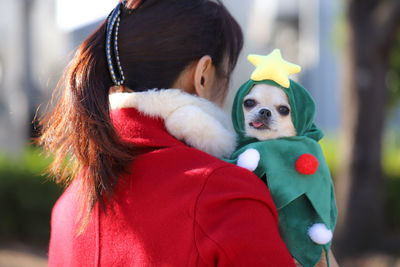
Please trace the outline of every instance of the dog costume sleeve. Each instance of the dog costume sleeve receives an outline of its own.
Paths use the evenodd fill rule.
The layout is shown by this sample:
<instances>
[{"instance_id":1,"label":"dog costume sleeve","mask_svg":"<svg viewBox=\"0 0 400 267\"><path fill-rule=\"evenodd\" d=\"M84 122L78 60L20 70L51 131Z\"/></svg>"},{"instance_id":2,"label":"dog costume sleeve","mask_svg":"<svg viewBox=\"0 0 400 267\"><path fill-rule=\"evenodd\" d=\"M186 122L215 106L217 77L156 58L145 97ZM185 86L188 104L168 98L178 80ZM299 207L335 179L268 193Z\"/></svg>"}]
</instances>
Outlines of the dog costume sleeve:
<instances>
[{"instance_id":1,"label":"dog costume sleeve","mask_svg":"<svg viewBox=\"0 0 400 267\"><path fill-rule=\"evenodd\" d=\"M257 81L252 78L241 86L236 95L233 106L232 113L233 124L238 136L238 148L228 161L235 164L242 153L257 150L259 154L258 161L254 173L265 181L271 192L279 214L279 226L282 237L293 257L297 259L303 266L314 266L319 260L324 249L328 253L336 222L337 212L331 175L318 142L324 135L314 122L315 110L315 104L311 96L300 84L288 79L286 83L281 75L278 81L274 81L274 77L265 65L257 68ZM246 136L242 105L245 97L255 85L262 83L282 88L288 97L292 112L292 120L298 136L261 141ZM286 72L286 76L296 70L287 61L282 62L279 58L268 64L273 64L277 62ZM263 68L267 78L262 80ZM265 58L258 58L257 65L261 65L261 60Z\"/></svg>"}]
</instances>

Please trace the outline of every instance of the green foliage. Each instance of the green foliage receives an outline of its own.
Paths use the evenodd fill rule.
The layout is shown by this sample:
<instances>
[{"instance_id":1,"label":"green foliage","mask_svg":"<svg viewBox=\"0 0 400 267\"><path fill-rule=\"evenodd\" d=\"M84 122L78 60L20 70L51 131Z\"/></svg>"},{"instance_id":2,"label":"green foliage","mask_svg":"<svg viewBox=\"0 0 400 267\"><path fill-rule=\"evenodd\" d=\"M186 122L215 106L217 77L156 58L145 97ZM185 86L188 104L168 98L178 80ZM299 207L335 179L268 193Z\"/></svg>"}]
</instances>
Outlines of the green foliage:
<instances>
[{"instance_id":1,"label":"green foliage","mask_svg":"<svg viewBox=\"0 0 400 267\"><path fill-rule=\"evenodd\" d=\"M4 155L0 157L0 212L1 216L0 225L0 239L16 239L24 241L38 242L44 244L48 242L49 236L51 209L62 190L61 188L51 181L43 174L44 170L49 164L51 159L46 159L40 155L40 149L34 148L29 148L21 159L9 159Z\"/></svg>"},{"instance_id":2,"label":"green foliage","mask_svg":"<svg viewBox=\"0 0 400 267\"><path fill-rule=\"evenodd\" d=\"M388 223L390 228L400 232L400 130L393 130L385 135L384 149L383 160L383 167L384 173L386 177L385 184L385 190L386 214Z\"/></svg>"},{"instance_id":3,"label":"green foliage","mask_svg":"<svg viewBox=\"0 0 400 267\"><path fill-rule=\"evenodd\" d=\"M385 213L389 228L396 232L400 233L400 176L387 176L385 183Z\"/></svg>"},{"instance_id":4,"label":"green foliage","mask_svg":"<svg viewBox=\"0 0 400 267\"><path fill-rule=\"evenodd\" d=\"M398 177L400 180L400 134L399 130L392 130L385 134L384 143L384 147L382 163L383 167L384 175L388 177ZM320 142L325 158L332 173L336 174L338 166L338 142L336 137L332 136L325 136ZM400 196L400 190L399 193Z\"/></svg>"},{"instance_id":5,"label":"green foliage","mask_svg":"<svg viewBox=\"0 0 400 267\"><path fill-rule=\"evenodd\" d=\"M56 200L62 192L62 188L58 186L43 174L45 169L49 164L51 160L40 155L41 149L29 147L21 159L10 159L5 156L0 156L0 239L15 239L46 244L49 238L50 222L51 210ZM400 136L399 132L392 132L385 136L383 163L384 172L386 177L385 182L386 193L385 197L387 220L391 229L396 229L400 224ZM327 136L322 140L321 144L327 161L333 176L337 173L338 155L337 138Z\"/></svg>"},{"instance_id":6,"label":"green foliage","mask_svg":"<svg viewBox=\"0 0 400 267\"><path fill-rule=\"evenodd\" d=\"M389 227L393 231L400 231L400 135L399 130L392 129L385 134L383 155L382 162L383 171L385 178L385 192L384 196L385 208L385 218ZM338 163L338 151L337 138L330 136L328 136L323 138L320 143L324 152L325 157L330 168L333 178L334 178L337 173Z\"/></svg>"},{"instance_id":7,"label":"green foliage","mask_svg":"<svg viewBox=\"0 0 400 267\"><path fill-rule=\"evenodd\" d=\"M334 178L336 174L338 166L337 165L337 142L336 138L327 136L325 136L320 142L326 161L330 169L332 177Z\"/></svg>"},{"instance_id":8,"label":"green foliage","mask_svg":"<svg viewBox=\"0 0 400 267\"><path fill-rule=\"evenodd\" d=\"M386 176L391 177L395 177L397 176L400 180L400 129L396 130L393 130L385 134L384 142L383 165L383 169Z\"/></svg>"},{"instance_id":9,"label":"green foliage","mask_svg":"<svg viewBox=\"0 0 400 267\"><path fill-rule=\"evenodd\" d=\"M387 84L389 91L388 104L390 109L395 108L398 103L400 99L400 28L399 30L396 37L395 43L393 47L390 52L389 67L390 65L387 77Z\"/></svg>"}]
</instances>

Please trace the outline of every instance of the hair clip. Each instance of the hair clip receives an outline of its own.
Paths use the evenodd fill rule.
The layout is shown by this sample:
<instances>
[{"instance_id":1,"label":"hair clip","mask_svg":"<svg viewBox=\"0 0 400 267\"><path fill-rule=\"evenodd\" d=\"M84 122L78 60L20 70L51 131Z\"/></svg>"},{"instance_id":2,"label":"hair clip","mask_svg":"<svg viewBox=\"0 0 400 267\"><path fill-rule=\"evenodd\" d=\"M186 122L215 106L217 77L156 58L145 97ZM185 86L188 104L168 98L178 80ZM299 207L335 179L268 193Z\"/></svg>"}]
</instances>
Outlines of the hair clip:
<instances>
[{"instance_id":1,"label":"hair clip","mask_svg":"<svg viewBox=\"0 0 400 267\"><path fill-rule=\"evenodd\" d=\"M120 17L122 8L126 5L126 0L118 3L118 4L110 14L107 19L106 38L106 44L105 48L106 52L106 58L111 78L114 84L118 86L124 84L125 78L120 61L118 46L118 35L120 23ZM112 56L112 52L114 54L115 64ZM114 67L116 63L118 74Z\"/></svg>"}]
</instances>

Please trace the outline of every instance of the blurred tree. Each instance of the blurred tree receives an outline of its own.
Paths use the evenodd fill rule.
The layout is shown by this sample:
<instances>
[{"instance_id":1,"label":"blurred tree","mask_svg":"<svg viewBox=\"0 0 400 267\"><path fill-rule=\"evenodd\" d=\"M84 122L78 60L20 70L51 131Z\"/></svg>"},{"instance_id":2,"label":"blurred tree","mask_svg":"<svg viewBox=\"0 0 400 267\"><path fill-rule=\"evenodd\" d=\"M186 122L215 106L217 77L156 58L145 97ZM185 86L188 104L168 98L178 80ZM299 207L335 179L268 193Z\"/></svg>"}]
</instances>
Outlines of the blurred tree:
<instances>
[{"instance_id":1,"label":"blurred tree","mask_svg":"<svg viewBox=\"0 0 400 267\"><path fill-rule=\"evenodd\" d=\"M348 256L379 246L385 231L383 208L383 177L381 164L382 150L382 138L389 90L387 84L387 77L390 65L391 52L396 41L396 36L400 26L400 0L346 0L346 12L348 23L348 41L346 57L346 82L343 92L342 129L343 137L343 145L341 159L342 168L336 186L339 215L336 243L336 249L339 259Z\"/></svg>"},{"instance_id":2,"label":"blurred tree","mask_svg":"<svg viewBox=\"0 0 400 267\"><path fill-rule=\"evenodd\" d=\"M390 110L392 110L397 107L397 105L400 99L400 28L397 33L395 43L391 51L390 58L390 69L388 75L389 97L389 106Z\"/></svg>"}]
</instances>

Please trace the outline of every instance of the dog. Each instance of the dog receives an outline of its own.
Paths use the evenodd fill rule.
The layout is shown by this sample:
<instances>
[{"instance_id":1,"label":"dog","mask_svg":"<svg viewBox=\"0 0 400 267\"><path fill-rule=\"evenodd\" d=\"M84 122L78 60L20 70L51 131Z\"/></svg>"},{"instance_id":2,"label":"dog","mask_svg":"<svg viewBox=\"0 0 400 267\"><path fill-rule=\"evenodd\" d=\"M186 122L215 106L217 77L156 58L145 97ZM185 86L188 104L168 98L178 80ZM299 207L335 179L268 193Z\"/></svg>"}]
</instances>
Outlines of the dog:
<instances>
[{"instance_id":1,"label":"dog","mask_svg":"<svg viewBox=\"0 0 400 267\"><path fill-rule=\"evenodd\" d=\"M260 141L264 141L269 140L287 137L293 137L297 135L296 130L292 118L292 108L290 105L288 96L282 88L264 83L260 83L254 85L249 92L244 98L242 102L242 108L244 120L246 137L255 138ZM260 155L253 149L249 149L239 156L237 164L250 170L253 171L257 168ZM328 257L327 253L323 251L320 259L316 266L328 266L327 259L329 257L331 262L331 266L338 266L334 258L330 252ZM295 265L299 267L304 266L294 258Z\"/></svg>"},{"instance_id":2,"label":"dog","mask_svg":"<svg viewBox=\"0 0 400 267\"><path fill-rule=\"evenodd\" d=\"M267 56L249 55L248 59L256 68L253 72L250 79L242 84L236 94L232 108L232 122L238 136L237 140L238 144L236 150L227 161L255 173L268 187L278 212L279 220L279 228L282 238L293 257L297 260L296 264L306 266L315 266L322 258L327 260L337 216L333 185L329 169L318 141L323 137L323 133L315 123L316 106L312 97L304 87L287 77L300 71L301 67L283 60L279 50L275 50Z\"/></svg>"},{"instance_id":3,"label":"dog","mask_svg":"<svg viewBox=\"0 0 400 267\"><path fill-rule=\"evenodd\" d=\"M256 138L261 141L266 140L279 138L296 136L296 131L292 121L291 110L288 97L284 91L277 87L265 84L258 84L253 87L248 95L243 99L243 111L245 122L245 128L247 136Z\"/></svg>"}]
</instances>

